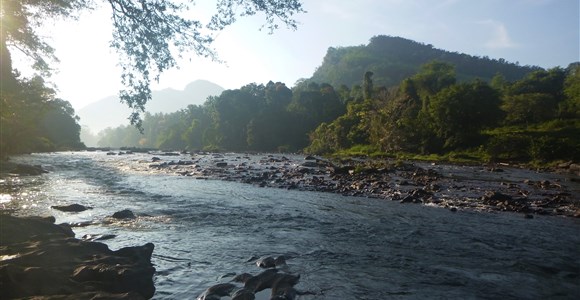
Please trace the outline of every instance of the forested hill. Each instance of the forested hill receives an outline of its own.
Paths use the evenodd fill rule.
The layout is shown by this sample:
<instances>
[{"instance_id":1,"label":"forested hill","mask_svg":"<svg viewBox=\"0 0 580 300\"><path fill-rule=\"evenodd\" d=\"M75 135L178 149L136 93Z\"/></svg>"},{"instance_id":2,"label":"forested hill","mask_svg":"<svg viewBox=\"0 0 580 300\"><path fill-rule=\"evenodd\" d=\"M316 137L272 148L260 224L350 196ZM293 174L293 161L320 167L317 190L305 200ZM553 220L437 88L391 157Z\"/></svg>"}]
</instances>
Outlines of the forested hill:
<instances>
[{"instance_id":1,"label":"forested hill","mask_svg":"<svg viewBox=\"0 0 580 300\"><path fill-rule=\"evenodd\" d=\"M321 66L317 68L310 81L329 83L336 87L344 84L348 87L362 84L362 74L368 71L374 72L373 80L376 86L385 86L389 87L398 85L402 80L416 74L422 65L431 61L436 60L449 63L455 66L456 76L459 81L467 81L475 78L479 78L488 81L500 72L509 81L515 81L524 77L527 73L541 69L540 67L526 66L520 66L516 63L511 63L501 59L491 59L487 57L478 57L434 48L433 45L420 43L404 38L380 35L373 37L367 45L333 48L329 48Z\"/></svg>"}]
</instances>

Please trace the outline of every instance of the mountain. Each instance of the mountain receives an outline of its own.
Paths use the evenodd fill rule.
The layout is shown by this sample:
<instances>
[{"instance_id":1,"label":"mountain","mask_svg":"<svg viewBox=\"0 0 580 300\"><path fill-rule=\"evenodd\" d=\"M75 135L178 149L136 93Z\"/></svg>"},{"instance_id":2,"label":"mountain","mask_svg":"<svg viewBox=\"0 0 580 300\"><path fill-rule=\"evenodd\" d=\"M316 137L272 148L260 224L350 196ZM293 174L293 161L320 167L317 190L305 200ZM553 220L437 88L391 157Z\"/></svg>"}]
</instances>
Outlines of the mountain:
<instances>
[{"instance_id":1,"label":"mountain","mask_svg":"<svg viewBox=\"0 0 580 300\"><path fill-rule=\"evenodd\" d=\"M404 38L381 35L373 37L367 45L334 48L330 47L327 51L322 63L315 71L310 80L319 83L329 83L337 88L343 84L349 87L356 85L361 85L365 72L370 71L374 73L373 80L375 86L385 86L389 87L397 85L404 79L413 75L419 70L420 66L434 60L450 63L454 65L458 80L463 81L479 78L488 81L500 72L508 81L519 80L529 72L542 69L540 67L528 66L520 66L516 63L511 63L501 59L491 59L487 57L478 57L434 48L432 44L427 45Z\"/></svg>"},{"instance_id":2,"label":"mountain","mask_svg":"<svg viewBox=\"0 0 580 300\"><path fill-rule=\"evenodd\" d=\"M204 103L208 96L219 96L224 89L220 86L214 83L204 80L197 80L190 83L182 90L176 90L170 88L152 92L152 100L146 104L146 111L150 113L168 113L177 111L185 108L189 105L200 105ZM128 117L130 113L130 109L124 104L120 103L118 96L109 96L86 106L78 111L77 115L80 117L80 124L83 126L88 126L92 132L96 133L105 128L129 124Z\"/></svg>"}]
</instances>

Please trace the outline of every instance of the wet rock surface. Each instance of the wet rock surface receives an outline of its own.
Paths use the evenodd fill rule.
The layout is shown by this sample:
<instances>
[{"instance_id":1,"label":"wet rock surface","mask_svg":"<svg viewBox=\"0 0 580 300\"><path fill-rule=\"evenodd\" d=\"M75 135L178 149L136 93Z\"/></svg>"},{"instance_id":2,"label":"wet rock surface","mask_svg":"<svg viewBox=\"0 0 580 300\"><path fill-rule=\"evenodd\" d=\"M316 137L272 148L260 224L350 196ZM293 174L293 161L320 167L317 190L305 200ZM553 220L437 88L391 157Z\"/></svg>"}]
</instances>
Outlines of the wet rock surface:
<instances>
[{"instance_id":1,"label":"wet rock surface","mask_svg":"<svg viewBox=\"0 0 580 300\"><path fill-rule=\"evenodd\" d=\"M268 299L275 299L294 300L300 295L315 295L319 293L298 290L294 287L300 282L300 275L291 272L284 256L264 256L255 261L256 266L265 270L254 275L247 273L242 273L234 276L230 281L218 283L207 288L202 294L198 296L197 300L202 300L219 299L222 297L231 297L232 300L251 300L256 299L256 294L265 295L269 295ZM255 258L253 257L246 262L252 262Z\"/></svg>"},{"instance_id":2,"label":"wet rock surface","mask_svg":"<svg viewBox=\"0 0 580 300\"><path fill-rule=\"evenodd\" d=\"M52 209L54 209L65 212L81 212L90 209L92 209L92 207L85 206L78 204L69 204L71 205L55 206L51 206Z\"/></svg>"},{"instance_id":3,"label":"wet rock surface","mask_svg":"<svg viewBox=\"0 0 580 300\"><path fill-rule=\"evenodd\" d=\"M240 182L265 187L336 193L344 195L379 198L407 203L412 203L444 207L454 211L465 209L485 211L505 211L529 214L580 216L580 190L578 176L572 173L566 173L563 178L553 181L544 179L548 173L543 173L501 165L479 166L464 166L442 165L425 163L397 162L385 159L349 159L337 161L310 156L304 157L289 155L252 155L197 153L191 155L191 160L179 160L161 161L148 165L148 170L169 172L198 179L215 179ZM576 165L571 162L562 168Z\"/></svg>"},{"instance_id":4,"label":"wet rock surface","mask_svg":"<svg viewBox=\"0 0 580 300\"><path fill-rule=\"evenodd\" d=\"M0 173L11 174L21 176L35 176L44 174L49 172L39 165L33 165L14 163L7 161L0 161Z\"/></svg>"},{"instance_id":5,"label":"wet rock surface","mask_svg":"<svg viewBox=\"0 0 580 300\"><path fill-rule=\"evenodd\" d=\"M68 225L54 225L54 218L21 218L0 214L0 299L28 298L43 299L148 299L154 295L153 275L155 270L150 261L154 247L151 243L135 247L128 247L115 251L110 250L106 244L75 239L74 234Z\"/></svg>"}]
</instances>

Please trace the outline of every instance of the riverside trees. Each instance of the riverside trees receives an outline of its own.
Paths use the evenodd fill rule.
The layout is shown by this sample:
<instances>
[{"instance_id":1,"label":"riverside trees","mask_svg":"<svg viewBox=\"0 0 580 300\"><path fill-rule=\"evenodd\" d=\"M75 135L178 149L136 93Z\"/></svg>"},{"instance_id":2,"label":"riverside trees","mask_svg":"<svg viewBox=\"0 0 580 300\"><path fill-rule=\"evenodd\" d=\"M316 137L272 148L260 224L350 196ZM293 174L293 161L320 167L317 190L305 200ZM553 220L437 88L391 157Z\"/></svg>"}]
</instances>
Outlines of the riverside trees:
<instances>
[{"instance_id":1,"label":"riverside trees","mask_svg":"<svg viewBox=\"0 0 580 300\"><path fill-rule=\"evenodd\" d=\"M367 104L355 111L356 104L350 103L346 114L329 124L321 124L311 135L311 144L306 150L315 153L326 153L339 151L362 145L372 150L386 153L403 152L425 154L444 154L449 152L473 149L489 159L527 160L580 160L580 125L577 110L578 97L572 92L578 85L577 65L573 65L567 70L556 68L549 70L534 71L518 81L504 83L501 87L495 88L478 79L468 82L456 83L452 65L433 61L423 66L420 72L404 81L397 87L366 100ZM369 134L366 138L358 141L358 145L348 138L360 132L360 127Z\"/></svg>"},{"instance_id":2,"label":"riverside trees","mask_svg":"<svg viewBox=\"0 0 580 300\"><path fill-rule=\"evenodd\" d=\"M406 79L396 88L374 87L371 92L367 88L373 86L371 74L360 76L368 91L360 86L341 86L337 91L330 84L319 84L304 80L291 89L282 83L250 84L239 89L226 91L219 96L209 98L204 105L195 106L170 114L145 115L144 123L145 135L139 138L135 129L128 126L107 130L102 136L101 146L139 146L172 149L244 151L303 151L311 153L328 154L344 151L348 153L368 153L374 151L385 154L403 153L432 154L443 154L455 151L474 151L488 159L531 160L580 159L580 127L577 111L577 98L573 91L578 85L577 69L563 70L559 68L534 72L515 82L495 80L493 85L477 79L465 82L457 82L452 65L435 61L423 66L417 74ZM512 107L522 105L518 101L536 101L537 96L548 99L546 103L539 103L541 109L516 109Z\"/></svg>"}]
</instances>

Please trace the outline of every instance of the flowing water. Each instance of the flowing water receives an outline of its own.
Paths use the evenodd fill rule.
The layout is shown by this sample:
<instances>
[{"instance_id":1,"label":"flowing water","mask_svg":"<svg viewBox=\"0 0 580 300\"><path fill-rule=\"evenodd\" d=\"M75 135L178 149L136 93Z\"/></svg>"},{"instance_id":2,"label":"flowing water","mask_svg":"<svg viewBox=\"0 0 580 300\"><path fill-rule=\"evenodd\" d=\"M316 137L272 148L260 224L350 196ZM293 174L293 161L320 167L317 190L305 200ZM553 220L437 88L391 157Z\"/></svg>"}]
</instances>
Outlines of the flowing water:
<instances>
[{"instance_id":1,"label":"flowing water","mask_svg":"<svg viewBox=\"0 0 580 300\"><path fill-rule=\"evenodd\" d=\"M520 214L459 211L455 213L445 209L418 205L404 205L386 200L351 197L341 195L268 188L233 182L197 179L158 172L148 172L143 161L151 161L151 155L109 156L99 152L68 153L27 155L14 158L15 162L43 165L50 173L40 176L6 177L0 180L0 208L15 215L55 215L57 223L95 221L95 225L74 228L78 238L86 234L115 234L116 238L105 241L112 249L152 242L156 245L152 260L157 270L155 277L156 290L155 299L195 299L208 286L231 279L232 274L246 272L255 274L260 271L247 259L267 255L288 255L289 271L302 275L296 289L316 293L298 297L305 299L580 299L580 219L544 216L527 219ZM49 209L53 205L65 205L74 203L90 206L94 208L77 214ZM107 217L122 209L130 209L139 216L136 220L111 222Z\"/></svg>"}]
</instances>

